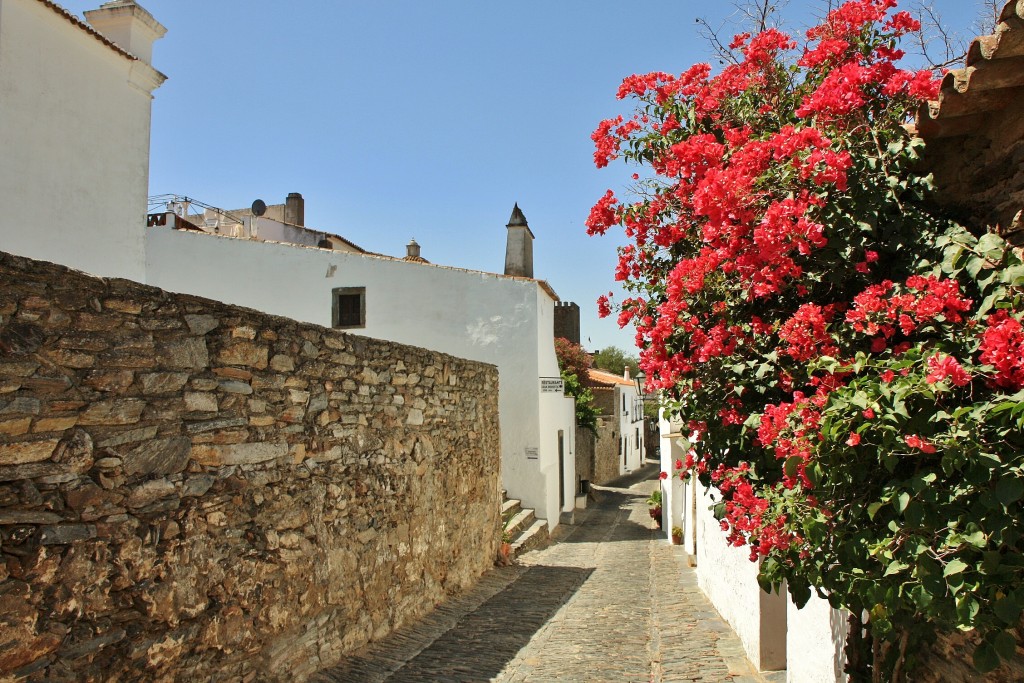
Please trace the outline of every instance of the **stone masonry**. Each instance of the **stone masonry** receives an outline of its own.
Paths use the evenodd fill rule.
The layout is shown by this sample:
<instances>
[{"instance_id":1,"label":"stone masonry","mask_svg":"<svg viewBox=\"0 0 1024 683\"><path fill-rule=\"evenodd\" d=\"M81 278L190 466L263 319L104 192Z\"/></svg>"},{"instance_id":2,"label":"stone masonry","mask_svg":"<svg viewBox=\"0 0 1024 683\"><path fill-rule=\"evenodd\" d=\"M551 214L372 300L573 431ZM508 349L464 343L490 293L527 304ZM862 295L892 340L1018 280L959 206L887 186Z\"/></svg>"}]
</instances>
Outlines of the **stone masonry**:
<instances>
[{"instance_id":1,"label":"stone masonry","mask_svg":"<svg viewBox=\"0 0 1024 683\"><path fill-rule=\"evenodd\" d=\"M403 345L360 337L120 280L100 280L65 268L0 253L0 681L300 680L430 610L449 593L468 588L491 566L500 539L497 374L494 367Z\"/></svg>"}]
</instances>

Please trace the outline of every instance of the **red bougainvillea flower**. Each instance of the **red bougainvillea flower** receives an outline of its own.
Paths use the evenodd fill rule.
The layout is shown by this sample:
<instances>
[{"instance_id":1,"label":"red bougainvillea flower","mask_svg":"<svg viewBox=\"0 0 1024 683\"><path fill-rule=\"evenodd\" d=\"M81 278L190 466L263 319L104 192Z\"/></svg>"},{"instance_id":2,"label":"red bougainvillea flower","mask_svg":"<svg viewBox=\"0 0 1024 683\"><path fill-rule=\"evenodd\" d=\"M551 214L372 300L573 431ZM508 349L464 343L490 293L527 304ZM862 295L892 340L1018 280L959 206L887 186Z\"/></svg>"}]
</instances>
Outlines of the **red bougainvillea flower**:
<instances>
[{"instance_id":1,"label":"red bougainvillea flower","mask_svg":"<svg viewBox=\"0 0 1024 683\"><path fill-rule=\"evenodd\" d=\"M1024 388L1024 330L1020 321L1012 316L1005 310L999 310L986 318L986 329L982 332L980 346L981 352L980 361L995 368L994 384L999 387L1015 390Z\"/></svg>"},{"instance_id":2,"label":"red bougainvillea flower","mask_svg":"<svg viewBox=\"0 0 1024 683\"><path fill-rule=\"evenodd\" d=\"M861 441L860 435L853 432L851 432L848 438L845 443L849 446L853 447L858 445Z\"/></svg>"},{"instance_id":3,"label":"red bougainvillea flower","mask_svg":"<svg viewBox=\"0 0 1024 683\"><path fill-rule=\"evenodd\" d=\"M904 437L907 444L911 447L919 450L925 453L936 453L936 447L926 440L917 435L908 435Z\"/></svg>"},{"instance_id":4,"label":"red bougainvillea flower","mask_svg":"<svg viewBox=\"0 0 1024 683\"><path fill-rule=\"evenodd\" d=\"M664 480L665 480L669 477L668 472L664 471L661 471L659 475L659 479Z\"/></svg>"},{"instance_id":5,"label":"red bougainvillea flower","mask_svg":"<svg viewBox=\"0 0 1024 683\"><path fill-rule=\"evenodd\" d=\"M934 384L948 378L955 386L963 386L970 383L971 378L970 374L966 372L957 360L951 356L939 353L928 358L927 364L930 371L925 380L930 384Z\"/></svg>"}]
</instances>

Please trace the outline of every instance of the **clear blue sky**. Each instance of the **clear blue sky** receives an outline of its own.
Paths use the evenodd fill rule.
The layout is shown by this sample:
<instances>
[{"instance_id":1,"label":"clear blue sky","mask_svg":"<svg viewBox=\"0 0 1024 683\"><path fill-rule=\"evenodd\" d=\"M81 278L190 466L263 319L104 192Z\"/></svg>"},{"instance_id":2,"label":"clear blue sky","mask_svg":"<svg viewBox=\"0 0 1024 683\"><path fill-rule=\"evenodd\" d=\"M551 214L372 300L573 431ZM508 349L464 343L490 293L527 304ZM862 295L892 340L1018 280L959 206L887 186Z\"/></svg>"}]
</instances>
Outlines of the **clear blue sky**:
<instances>
[{"instance_id":1,"label":"clear blue sky","mask_svg":"<svg viewBox=\"0 0 1024 683\"><path fill-rule=\"evenodd\" d=\"M613 344L634 353L632 333L596 316L596 297L614 288L613 273L620 236L588 237L583 226L590 208L608 187L621 191L632 171L623 166L599 171L593 167L590 134L600 120L625 111L613 95L625 75L656 70L678 73L712 55L696 31L695 17L704 16L717 26L732 12L732 2L685 0L636 0L629 2L563 0L394 2L225 0L139 0L169 31L155 46L154 65L169 77L154 99L150 194L181 193L222 208L240 208L258 198L279 204L290 191L304 194L308 226L343 235L368 250L399 256L413 236L422 246L422 256L435 263L495 272L503 270L507 220L517 201L535 234L535 275L548 281L561 297L581 305L583 344L594 351ZM946 23L966 36L971 30L981 0L934 0ZM807 27L814 0L793 0L786 9L790 28ZM99 6L100 0L58 0L75 14Z\"/></svg>"}]
</instances>

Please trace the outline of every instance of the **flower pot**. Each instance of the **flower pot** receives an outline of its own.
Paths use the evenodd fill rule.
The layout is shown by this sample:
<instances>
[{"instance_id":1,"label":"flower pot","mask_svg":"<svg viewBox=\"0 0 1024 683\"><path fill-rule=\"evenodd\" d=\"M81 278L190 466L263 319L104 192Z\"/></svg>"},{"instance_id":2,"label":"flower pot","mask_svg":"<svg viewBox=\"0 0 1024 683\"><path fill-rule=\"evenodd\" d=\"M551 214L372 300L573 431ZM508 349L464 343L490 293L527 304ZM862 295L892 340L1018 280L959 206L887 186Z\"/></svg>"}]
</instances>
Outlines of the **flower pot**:
<instances>
[{"instance_id":1,"label":"flower pot","mask_svg":"<svg viewBox=\"0 0 1024 683\"><path fill-rule=\"evenodd\" d=\"M510 554L511 550L511 545L509 542L503 541L499 548L499 556L496 563L499 566L507 566L511 564Z\"/></svg>"},{"instance_id":2,"label":"flower pot","mask_svg":"<svg viewBox=\"0 0 1024 683\"><path fill-rule=\"evenodd\" d=\"M673 545L681 545L682 543L682 534L676 535L675 534L671 536Z\"/></svg>"}]
</instances>

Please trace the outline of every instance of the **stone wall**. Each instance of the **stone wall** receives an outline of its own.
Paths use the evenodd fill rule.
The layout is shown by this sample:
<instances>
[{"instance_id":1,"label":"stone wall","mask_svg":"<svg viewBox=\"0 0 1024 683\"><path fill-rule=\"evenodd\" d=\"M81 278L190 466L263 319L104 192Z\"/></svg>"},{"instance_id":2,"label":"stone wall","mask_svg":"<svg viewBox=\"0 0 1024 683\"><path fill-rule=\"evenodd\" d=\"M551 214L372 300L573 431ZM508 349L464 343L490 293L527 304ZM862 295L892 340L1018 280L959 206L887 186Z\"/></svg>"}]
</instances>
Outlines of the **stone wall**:
<instances>
[{"instance_id":1,"label":"stone wall","mask_svg":"<svg viewBox=\"0 0 1024 683\"><path fill-rule=\"evenodd\" d=\"M596 437L595 433L586 427L577 427L575 431L575 456L576 486L576 495L582 494L580 481L585 481L589 484L594 482L594 472Z\"/></svg>"},{"instance_id":2,"label":"stone wall","mask_svg":"<svg viewBox=\"0 0 1024 683\"><path fill-rule=\"evenodd\" d=\"M54 265L0 254L0 624L0 680L298 680L430 609L449 592L467 587L492 564L500 537L497 372L493 367L403 345L373 340L120 280L100 280Z\"/></svg>"},{"instance_id":3,"label":"stone wall","mask_svg":"<svg viewBox=\"0 0 1024 683\"><path fill-rule=\"evenodd\" d=\"M603 485L619 477L622 458L620 443L622 436L617 430L617 421L607 417L598 419L598 437L596 441L594 450L595 454L594 460L593 483Z\"/></svg>"}]
</instances>

